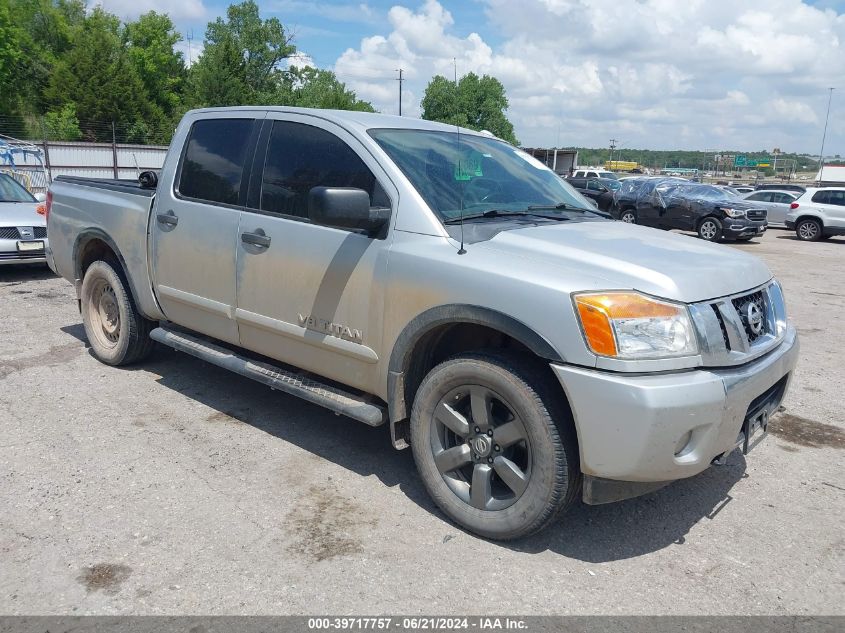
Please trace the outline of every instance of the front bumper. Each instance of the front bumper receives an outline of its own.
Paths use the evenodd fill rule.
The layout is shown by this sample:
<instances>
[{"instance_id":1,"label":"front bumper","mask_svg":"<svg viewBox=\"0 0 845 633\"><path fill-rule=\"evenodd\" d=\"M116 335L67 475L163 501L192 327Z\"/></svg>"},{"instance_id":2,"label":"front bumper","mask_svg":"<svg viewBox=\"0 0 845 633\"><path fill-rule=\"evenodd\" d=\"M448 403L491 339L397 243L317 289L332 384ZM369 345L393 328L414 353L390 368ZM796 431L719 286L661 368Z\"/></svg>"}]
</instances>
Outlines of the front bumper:
<instances>
[{"instance_id":1,"label":"front bumper","mask_svg":"<svg viewBox=\"0 0 845 633\"><path fill-rule=\"evenodd\" d=\"M572 410L579 441L581 469L588 481L598 478L627 484L642 482L641 491L618 498L633 496L660 486L653 485L696 475L709 467L714 459L735 448L744 420L753 401L783 380L776 401L767 403L772 412L779 406L797 361L799 346L795 328L789 325L782 343L766 355L745 365L728 368L701 369L672 373L637 375L601 371L568 365L551 364L565 392Z\"/></svg>"},{"instance_id":2,"label":"front bumper","mask_svg":"<svg viewBox=\"0 0 845 633\"><path fill-rule=\"evenodd\" d=\"M7 265L34 264L44 263L47 261L44 249L32 251L20 251L18 248L18 240L5 240L0 240L0 266ZM40 242L44 242L46 248L46 240L36 240Z\"/></svg>"},{"instance_id":3,"label":"front bumper","mask_svg":"<svg viewBox=\"0 0 845 633\"><path fill-rule=\"evenodd\" d=\"M725 218L723 221L723 236L730 238L745 237L761 235L767 230L767 220L750 220L746 218Z\"/></svg>"}]
</instances>

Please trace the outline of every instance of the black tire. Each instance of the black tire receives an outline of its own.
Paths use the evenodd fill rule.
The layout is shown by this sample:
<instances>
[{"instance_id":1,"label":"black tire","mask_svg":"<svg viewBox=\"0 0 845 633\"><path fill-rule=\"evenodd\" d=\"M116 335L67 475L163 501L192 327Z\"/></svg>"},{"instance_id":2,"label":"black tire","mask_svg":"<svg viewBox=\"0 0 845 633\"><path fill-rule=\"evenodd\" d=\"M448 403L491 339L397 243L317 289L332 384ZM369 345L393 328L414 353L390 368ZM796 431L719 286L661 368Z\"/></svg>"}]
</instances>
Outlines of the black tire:
<instances>
[{"instance_id":1,"label":"black tire","mask_svg":"<svg viewBox=\"0 0 845 633\"><path fill-rule=\"evenodd\" d=\"M798 239L804 241L819 241L823 236L823 226L819 220L812 218L803 218L796 223L795 230Z\"/></svg>"},{"instance_id":2,"label":"black tire","mask_svg":"<svg viewBox=\"0 0 845 633\"><path fill-rule=\"evenodd\" d=\"M620 214L620 221L626 223L633 224L637 224L637 215L635 210L631 209L624 209Z\"/></svg>"},{"instance_id":3,"label":"black tire","mask_svg":"<svg viewBox=\"0 0 845 633\"><path fill-rule=\"evenodd\" d=\"M707 216L699 224L697 231L698 236L706 241L717 242L721 239L723 230L722 222L717 217Z\"/></svg>"},{"instance_id":4,"label":"black tire","mask_svg":"<svg viewBox=\"0 0 845 633\"><path fill-rule=\"evenodd\" d=\"M119 268L114 264L104 261L95 261L87 269L84 276L81 293L81 307L83 322L87 337L95 356L103 363L115 366L126 365L146 358L152 349L154 342L149 336L150 331L155 327L155 323L143 317L138 311L122 274L117 273Z\"/></svg>"},{"instance_id":5,"label":"black tire","mask_svg":"<svg viewBox=\"0 0 845 633\"><path fill-rule=\"evenodd\" d=\"M428 493L446 515L463 528L485 537L502 540L520 538L540 530L573 503L581 487L577 442L572 419L561 388L535 359L496 352L481 352L458 356L435 367L424 379L415 397L411 418L411 446L417 467ZM487 413L473 415L473 402L478 403L476 410ZM451 469L452 456L458 465ZM444 408L447 403L455 409Z\"/></svg>"}]
</instances>

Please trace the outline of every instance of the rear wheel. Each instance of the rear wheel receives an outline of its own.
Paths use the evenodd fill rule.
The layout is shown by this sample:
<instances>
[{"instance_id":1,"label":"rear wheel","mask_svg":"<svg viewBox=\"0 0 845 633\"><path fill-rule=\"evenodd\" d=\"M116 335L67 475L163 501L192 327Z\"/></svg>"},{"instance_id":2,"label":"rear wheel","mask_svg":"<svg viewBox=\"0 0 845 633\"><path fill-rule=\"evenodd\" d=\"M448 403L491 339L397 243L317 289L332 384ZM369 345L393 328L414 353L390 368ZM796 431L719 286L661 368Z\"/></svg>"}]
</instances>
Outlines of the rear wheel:
<instances>
[{"instance_id":1,"label":"rear wheel","mask_svg":"<svg viewBox=\"0 0 845 633\"><path fill-rule=\"evenodd\" d=\"M620 217L620 221L625 223L636 224L637 220L636 214L632 209L628 209L623 211Z\"/></svg>"},{"instance_id":2,"label":"rear wheel","mask_svg":"<svg viewBox=\"0 0 845 633\"><path fill-rule=\"evenodd\" d=\"M562 392L532 359L493 353L465 354L438 365L426 376L415 398L411 420L411 441L414 457L424 485L435 502L456 523L485 537L504 540L525 536L541 529L573 501L580 488L577 444L568 408L561 406Z\"/></svg>"},{"instance_id":3,"label":"rear wheel","mask_svg":"<svg viewBox=\"0 0 845 633\"><path fill-rule=\"evenodd\" d=\"M715 242L719 241L722 235L722 223L718 218L712 217L706 217L699 225L697 233L700 238L708 241Z\"/></svg>"},{"instance_id":4,"label":"rear wheel","mask_svg":"<svg viewBox=\"0 0 845 633\"><path fill-rule=\"evenodd\" d=\"M819 241L822 237L823 227L818 220L811 218L804 218L797 223L795 229L797 237L803 241Z\"/></svg>"},{"instance_id":5,"label":"rear wheel","mask_svg":"<svg viewBox=\"0 0 845 633\"><path fill-rule=\"evenodd\" d=\"M124 365L141 360L148 355L154 343L149 337L150 331L155 327L155 323L143 317L138 311L122 277L116 270L113 264L103 261L95 261L87 269L84 276L81 293L81 303L83 322L88 339L95 356L101 361L110 365Z\"/></svg>"}]
</instances>

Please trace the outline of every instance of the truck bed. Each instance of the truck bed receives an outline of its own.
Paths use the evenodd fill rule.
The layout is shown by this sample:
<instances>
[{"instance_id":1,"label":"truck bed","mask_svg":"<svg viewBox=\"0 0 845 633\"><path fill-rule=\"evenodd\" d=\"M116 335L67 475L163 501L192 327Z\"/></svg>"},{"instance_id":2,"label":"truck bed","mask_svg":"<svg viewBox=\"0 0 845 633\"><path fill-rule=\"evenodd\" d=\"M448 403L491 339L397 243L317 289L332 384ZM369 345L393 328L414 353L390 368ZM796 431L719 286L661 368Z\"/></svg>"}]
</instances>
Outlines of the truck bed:
<instances>
[{"instance_id":1,"label":"truck bed","mask_svg":"<svg viewBox=\"0 0 845 633\"><path fill-rule=\"evenodd\" d=\"M111 190L138 196L151 197L155 196L155 189L143 188L137 180L117 179L109 179L86 177L61 175L55 178L55 181L64 182L85 186Z\"/></svg>"}]
</instances>

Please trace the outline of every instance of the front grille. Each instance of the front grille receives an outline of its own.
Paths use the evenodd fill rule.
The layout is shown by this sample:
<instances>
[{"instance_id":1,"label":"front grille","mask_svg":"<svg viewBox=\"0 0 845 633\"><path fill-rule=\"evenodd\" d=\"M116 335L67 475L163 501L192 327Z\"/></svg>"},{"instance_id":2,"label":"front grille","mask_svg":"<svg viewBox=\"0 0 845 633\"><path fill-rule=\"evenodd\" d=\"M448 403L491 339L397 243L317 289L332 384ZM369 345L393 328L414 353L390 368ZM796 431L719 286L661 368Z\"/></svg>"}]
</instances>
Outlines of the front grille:
<instances>
[{"instance_id":1,"label":"front grille","mask_svg":"<svg viewBox=\"0 0 845 633\"><path fill-rule=\"evenodd\" d=\"M8 260L44 259L45 255L45 250L39 250L37 251L13 252L0 252L0 261Z\"/></svg>"},{"instance_id":2,"label":"front grille","mask_svg":"<svg viewBox=\"0 0 845 633\"><path fill-rule=\"evenodd\" d=\"M21 239L20 233L17 227L0 227L0 239ZM33 237L36 239L45 239L47 236L47 231L46 227L37 226L39 227L33 227Z\"/></svg>"},{"instance_id":3,"label":"front grille","mask_svg":"<svg viewBox=\"0 0 845 633\"><path fill-rule=\"evenodd\" d=\"M763 220L767 218L767 211L763 209L751 209L746 212L748 219L755 220Z\"/></svg>"},{"instance_id":4,"label":"front grille","mask_svg":"<svg viewBox=\"0 0 845 633\"><path fill-rule=\"evenodd\" d=\"M723 319L721 314L717 305L711 303L711 307L715 314L717 320L720 327L724 343L726 349L730 351L731 350L731 346L726 326Z\"/></svg>"},{"instance_id":5,"label":"front grille","mask_svg":"<svg viewBox=\"0 0 845 633\"><path fill-rule=\"evenodd\" d=\"M732 299L733 306L739 316L749 343L752 344L763 335L772 333L771 325L767 316L767 309L765 295L762 290L760 290L750 294Z\"/></svg>"}]
</instances>

